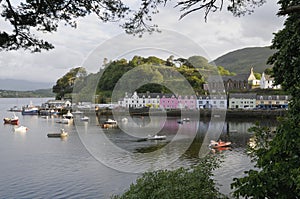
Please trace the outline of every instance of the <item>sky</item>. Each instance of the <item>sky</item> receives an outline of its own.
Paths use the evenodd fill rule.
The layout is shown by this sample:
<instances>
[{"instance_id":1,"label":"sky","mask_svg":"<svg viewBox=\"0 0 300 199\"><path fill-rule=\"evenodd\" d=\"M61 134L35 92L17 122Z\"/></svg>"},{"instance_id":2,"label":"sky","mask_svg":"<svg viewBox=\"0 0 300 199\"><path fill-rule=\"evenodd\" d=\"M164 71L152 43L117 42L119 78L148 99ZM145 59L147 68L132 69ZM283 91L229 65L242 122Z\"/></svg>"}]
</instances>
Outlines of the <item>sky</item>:
<instances>
[{"instance_id":1,"label":"sky","mask_svg":"<svg viewBox=\"0 0 300 199\"><path fill-rule=\"evenodd\" d=\"M72 68L82 66L86 68L89 73L97 72L102 65L104 57L112 60L124 57L130 59L133 55L148 56L157 56L166 60L171 55L188 58L189 56L198 55L204 56L210 61L229 52L242 48L258 46L270 46L273 37L273 33L281 29L283 25L284 18L276 16L278 10L278 6L274 0L267 0L267 3L260 7L255 9L253 14L240 17L235 17L224 7L222 11L209 14L206 23L202 11L191 14L179 21L180 13L178 8L174 8L170 5L166 7L162 7L159 13L153 17L153 22L157 24L162 31L162 33L145 34L142 38L126 35L117 23L103 23L94 16L90 16L80 19L76 29L63 25L59 27L58 31L50 34L39 34L40 38L47 40L55 46L55 49L33 54L22 50L5 52L0 52L0 79L17 79L40 82L54 83Z\"/></svg>"}]
</instances>

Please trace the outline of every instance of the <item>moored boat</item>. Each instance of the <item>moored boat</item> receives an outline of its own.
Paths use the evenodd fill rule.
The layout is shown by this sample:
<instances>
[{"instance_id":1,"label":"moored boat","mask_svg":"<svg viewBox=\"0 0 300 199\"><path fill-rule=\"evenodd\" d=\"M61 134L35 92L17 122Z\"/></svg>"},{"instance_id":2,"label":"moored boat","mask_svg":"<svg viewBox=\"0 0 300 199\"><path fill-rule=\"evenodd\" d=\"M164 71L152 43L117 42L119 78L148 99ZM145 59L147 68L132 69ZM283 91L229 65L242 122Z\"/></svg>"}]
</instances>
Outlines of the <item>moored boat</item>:
<instances>
[{"instance_id":1,"label":"moored boat","mask_svg":"<svg viewBox=\"0 0 300 199\"><path fill-rule=\"evenodd\" d=\"M231 146L231 142L225 142L220 140L218 141L211 140L210 145L209 143L209 147L216 149L226 147L230 147Z\"/></svg>"},{"instance_id":2,"label":"moored boat","mask_svg":"<svg viewBox=\"0 0 300 199\"><path fill-rule=\"evenodd\" d=\"M7 111L16 112L21 112L22 110L23 109L16 106L15 106L11 108Z\"/></svg>"},{"instance_id":3,"label":"moored boat","mask_svg":"<svg viewBox=\"0 0 300 199\"><path fill-rule=\"evenodd\" d=\"M112 119L108 119L108 120L104 122L101 126L103 128L114 128L118 127L117 121L116 121Z\"/></svg>"},{"instance_id":4,"label":"moored boat","mask_svg":"<svg viewBox=\"0 0 300 199\"><path fill-rule=\"evenodd\" d=\"M57 123L68 124L71 122L71 119L65 118L63 118L58 121L57 122Z\"/></svg>"},{"instance_id":5,"label":"moored boat","mask_svg":"<svg viewBox=\"0 0 300 199\"><path fill-rule=\"evenodd\" d=\"M16 125L19 123L19 118L15 115L10 118L5 118L3 119L5 124L9 124Z\"/></svg>"},{"instance_id":6,"label":"moored boat","mask_svg":"<svg viewBox=\"0 0 300 199\"><path fill-rule=\"evenodd\" d=\"M68 136L68 133L64 131L66 130L63 129L62 128L60 133L49 133L48 132L47 137L54 138L60 138Z\"/></svg>"},{"instance_id":7,"label":"moored boat","mask_svg":"<svg viewBox=\"0 0 300 199\"><path fill-rule=\"evenodd\" d=\"M68 119L72 119L73 118L73 114L69 111L66 113L68 114L64 114L63 117Z\"/></svg>"},{"instance_id":8,"label":"moored boat","mask_svg":"<svg viewBox=\"0 0 300 199\"><path fill-rule=\"evenodd\" d=\"M22 115L38 115L39 109L39 108L33 105L31 101L30 104L26 106L25 105L22 109Z\"/></svg>"},{"instance_id":9,"label":"moored boat","mask_svg":"<svg viewBox=\"0 0 300 199\"><path fill-rule=\"evenodd\" d=\"M14 127L14 132L27 132L28 128L24 126L18 126Z\"/></svg>"}]
</instances>

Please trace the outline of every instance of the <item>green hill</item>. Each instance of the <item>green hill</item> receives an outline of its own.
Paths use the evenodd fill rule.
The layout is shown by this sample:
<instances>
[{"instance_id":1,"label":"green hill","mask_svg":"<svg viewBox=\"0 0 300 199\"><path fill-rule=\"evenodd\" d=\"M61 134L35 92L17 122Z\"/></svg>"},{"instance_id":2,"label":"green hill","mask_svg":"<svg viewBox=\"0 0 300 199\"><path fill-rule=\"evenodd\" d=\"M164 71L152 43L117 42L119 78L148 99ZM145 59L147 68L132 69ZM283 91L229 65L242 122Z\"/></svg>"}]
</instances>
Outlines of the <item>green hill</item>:
<instances>
[{"instance_id":1,"label":"green hill","mask_svg":"<svg viewBox=\"0 0 300 199\"><path fill-rule=\"evenodd\" d=\"M247 48L241 49L231 52L228 53L214 60L214 63L218 66L222 66L226 69L230 71L234 72L238 74L248 73L251 67L253 67L255 72L262 73L266 68L270 68L271 66L266 64L266 63L268 59L275 51L276 50L272 50L268 47L250 47L252 48Z\"/></svg>"}]
</instances>

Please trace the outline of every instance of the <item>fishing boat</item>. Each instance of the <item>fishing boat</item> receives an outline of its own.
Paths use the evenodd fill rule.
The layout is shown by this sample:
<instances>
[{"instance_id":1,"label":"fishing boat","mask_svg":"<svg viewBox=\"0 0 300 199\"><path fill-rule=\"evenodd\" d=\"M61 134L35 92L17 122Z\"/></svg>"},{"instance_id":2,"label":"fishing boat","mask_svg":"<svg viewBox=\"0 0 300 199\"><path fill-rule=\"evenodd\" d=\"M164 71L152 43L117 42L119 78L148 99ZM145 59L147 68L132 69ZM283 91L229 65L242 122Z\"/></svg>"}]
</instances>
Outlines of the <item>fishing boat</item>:
<instances>
[{"instance_id":1,"label":"fishing boat","mask_svg":"<svg viewBox=\"0 0 300 199\"><path fill-rule=\"evenodd\" d=\"M22 115L38 115L39 109L39 108L33 105L31 101L30 104L26 106L25 105L22 109Z\"/></svg>"},{"instance_id":2,"label":"fishing boat","mask_svg":"<svg viewBox=\"0 0 300 199\"><path fill-rule=\"evenodd\" d=\"M18 125L19 121L19 118L14 114L15 115L10 118L5 118L3 119L5 124L7 124Z\"/></svg>"},{"instance_id":3,"label":"fishing boat","mask_svg":"<svg viewBox=\"0 0 300 199\"><path fill-rule=\"evenodd\" d=\"M66 130L63 129L62 128L60 133L49 133L48 132L47 137L54 138L62 138L68 136L68 133L64 131Z\"/></svg>"},{"instance_id":4,"label":"fishing boat","mask_svg":"<svg viewBox=\"0 0 300 199\"><path fill-rule=\"evenodd\" d=\"M231 146L231 142L225 142L220 140L218 141L211 140L210 145L209 143L209 147L216 149L226 147L230 147Z\"/></svg>"}]
</instances>

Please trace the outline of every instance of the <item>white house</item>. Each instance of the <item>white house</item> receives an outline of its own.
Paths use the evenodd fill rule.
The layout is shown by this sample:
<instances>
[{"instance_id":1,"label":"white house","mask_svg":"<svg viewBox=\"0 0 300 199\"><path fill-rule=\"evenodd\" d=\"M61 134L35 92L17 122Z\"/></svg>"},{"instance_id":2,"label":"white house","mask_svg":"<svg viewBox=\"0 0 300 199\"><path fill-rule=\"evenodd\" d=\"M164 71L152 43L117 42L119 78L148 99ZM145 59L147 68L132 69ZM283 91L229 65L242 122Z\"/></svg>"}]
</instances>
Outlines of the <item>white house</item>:
<instances>
[{"instance_id":1,"label":"white house","mask_svg":"<svg viewBox=\"0 0 300 199\"><path fill-rule=\"evenodd\" d=\"M212 108L223 109L227 109L227 97L222 95L214 95L212 96L200 96L197 100L197 107L198 109L205 108Z\"/></svg>"},{"instance_id":2,"label":"white house","mask_svg":"<svg viewBox=\"0 0 300 199\"><path fill-rule=\"evenodd\" d=\"M250 93L234 93L229 95L229 107L227 108L234 109L252 109L256 107L256 94Z\"/></svg>"},{"instance_id":3,"label":"white house","mask_svg":"<svg viewBox=\"0 0 300 199\"><path fill-rule=\"evenodd\" d=\"M159 108L160 102L160 95L158 94L153 94L147 93L139 94L136 92L135 91L133 95L129 95L128 93L125 93L125 97L117 102L120 107L129 108L139 108L146 107L155 108Z\"/></svg>"},{"instance_id":4,"label":"white house","mask_svg":"<svg viewBox=\"0 0 300 199\"><path fill-rule=\"evenodd\" d=\"M262 76L260 82L260 88L263 89L280 89L281 87L280 85L276 85L275 87L274 82L275 84L274 78L271 78L270 75L265 75L264 71L262 74Z\"/></svg>"}]
</instances>

